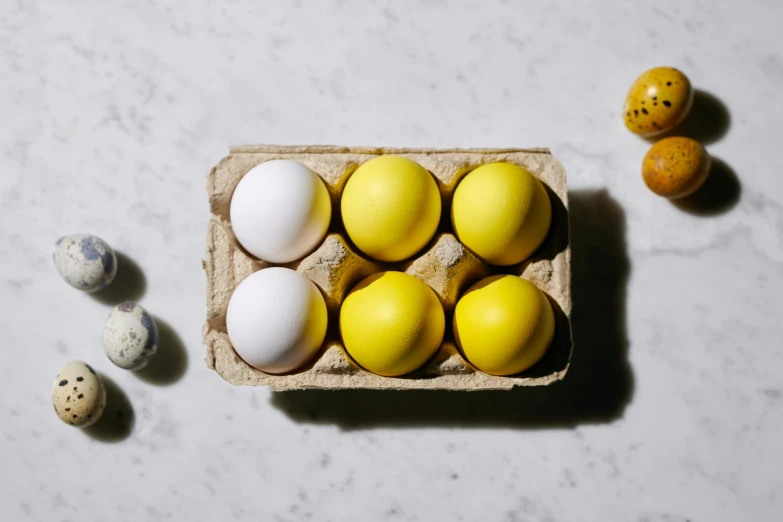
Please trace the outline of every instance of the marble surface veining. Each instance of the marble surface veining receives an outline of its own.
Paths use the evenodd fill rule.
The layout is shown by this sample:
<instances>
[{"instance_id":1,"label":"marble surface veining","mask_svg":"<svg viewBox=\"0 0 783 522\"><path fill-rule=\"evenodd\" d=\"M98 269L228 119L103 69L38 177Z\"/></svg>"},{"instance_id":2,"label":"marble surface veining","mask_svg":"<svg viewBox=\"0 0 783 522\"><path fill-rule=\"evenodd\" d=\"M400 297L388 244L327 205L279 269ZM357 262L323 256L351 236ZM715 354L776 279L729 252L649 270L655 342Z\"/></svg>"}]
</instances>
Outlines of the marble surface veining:
<instances>
[{"instance_id":1,"label":"marble surface veining","mask_svg":"<svg viewBox=\"0 0 783 522\"><path fill-rule=\"evenodd\" d=\"M783 72L783 3L770 1L660 2L229 2L8 0L0 6L0 198L0 383L0 519L9 521L174 520L369 521L419 520L700 522L781 520L783 473L780 446L783 425L782 338L783 213L781 139ZM206 220L205 173L234 143L474 147L549 146L570 173L573 227L575 356L567 380L550 388L496 393L288 393L230 386L203 365L204 277L201 268ZM650 194L641 181L639 166L649 144L624 130L620 112L626 91L637 75L656 64L682 67L697 88L698 117L688 127L720 162L701 198L678 207ZM146 371L134 375L113 366L102 353L101 329L112 305L135 298L157 319L161 352ZM120 271L110 290L93 296L73 291L60 279L50 260L56 238L78 232L97 234L118 250ZM61 424L50 404L51 383L59 367L71 358L83 359L106 377L110 403L100 427L82 432Z\"/></svg>"}]
</instances>

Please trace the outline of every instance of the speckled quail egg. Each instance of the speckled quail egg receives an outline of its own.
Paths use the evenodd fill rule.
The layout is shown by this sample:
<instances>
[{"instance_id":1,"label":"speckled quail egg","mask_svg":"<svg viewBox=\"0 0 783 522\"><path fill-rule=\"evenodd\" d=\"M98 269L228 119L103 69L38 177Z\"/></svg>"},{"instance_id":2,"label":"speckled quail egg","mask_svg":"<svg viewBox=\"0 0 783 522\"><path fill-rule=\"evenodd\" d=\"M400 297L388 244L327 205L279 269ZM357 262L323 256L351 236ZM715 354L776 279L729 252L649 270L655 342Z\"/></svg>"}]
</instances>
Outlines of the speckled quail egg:
<instances>
[{"instance_id":1,"label":"speckled quail egg","mask_svg":"<svg viewBox=\"0 0 783 522\"><path fill-rule=\"evenodd\" d=\"M631 132L646 137L651 137L667 132L675 127L684 120L691 108L694 96L694 92L687 76L678 70L670 67L657 67L647 71L640 76L631 87L626 98L623 113L626 126Z\"/></svg>"},{"instance_id":2,"label":"speckled quail egg","mask_svg":"<svg viewBox=\"0 0 783 522\"><path fill-rule=\"evenodd\" d=\"M82 234L71 234L60 238L56 243L53 250L53 258L55 266L62 277L68 284L77 289L89 292L99 291L109 285L115 278L117 271L117 258L111 247L103 240L95 236Z\"/></svg>"},{"instance_id":3,"label":"speckled quail egg","mask_svg":"<svg viewBox=\"0 0 783 522\"><path fill-rule=\"evenodd\" d=\"M106 403L106 393L103 383L92 367L82 361L72 360L64 365L57 375L53 385L52 400L55 411L63 422L76 427L82 428L92 425L102 416Z\"/></svg>"},{"instance_id":4,"label":"speckled quail egg","mask_svg":"<svg viewBox=\"0 0 783 522\"><path fill-rule=\"evenodd\" d=\"M103 336L104 351L109 359L120 368L131 370L137 370L145 367L158 351L158 331L154 320L144 308L132 301L126 301L114 307L104 325Z\"/></svg>"},{"instance_id":5,"label":"speckled quail egg","mask_svg":"<svg viewBox=\"0 0 783 522\"><path fill-rule=\"evenodd\" d=\"M642 165L642 173L644 181L650 190L659 195L671 199L682 198L692 194L701 187L709 176L711 165L711 159L704 147L698 141L685 137L669 137L660 140L653 145L644 157Z\"/></svg>"}]
</instances>

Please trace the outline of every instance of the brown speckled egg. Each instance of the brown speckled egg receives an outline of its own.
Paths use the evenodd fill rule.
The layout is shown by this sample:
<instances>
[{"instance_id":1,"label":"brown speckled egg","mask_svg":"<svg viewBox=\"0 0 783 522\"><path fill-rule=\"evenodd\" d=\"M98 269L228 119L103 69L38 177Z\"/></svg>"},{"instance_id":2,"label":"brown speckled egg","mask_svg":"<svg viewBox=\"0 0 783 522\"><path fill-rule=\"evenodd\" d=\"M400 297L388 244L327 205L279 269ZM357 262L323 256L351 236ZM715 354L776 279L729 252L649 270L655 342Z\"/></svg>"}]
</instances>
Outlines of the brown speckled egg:
<instances>
[{"instance_id":1,"label":"brown speckled egg","mask_svg":"<svg viewBox=\"0 0 783 522\"><path fill-rule=\"evenodd\" d=\"M62 421L72 426L81 428L89 426L96 422L101 416L105 407L107 398L104 386L100 378L88 364L78 360L73 360L64 365L58 374L53 385L52 398L54 409Z\"/></svg>"},{"instance_id":2,"label":"brown speckled egg","mask_svg":"<svg viewBox=\"0 0 783 522\"><path fill-rule=\"evenodd\" d=\"M668 67L658 67L649 70L644 73L634 82L629 91L624 105L623 114L626 126L631 132L646 137L656 136L672 129L686 117L691 107L693 100L693 91L689 80L683 73L676 69Z\"/></svg>"},{"instance_id":3,"label":"brown speckled egg","mask_svg":"<svg viewBox=\"0 0 783 522\"><path fill-rule=\"evenodd\" d=\"M698 141L685 137L668 137L656 142L645 155L642 166L642 175L647 186L658 195L671 199L681 198L689 195L696 191L706 180L710 170L711 160L706 150Z\"/></svg>"}]
</instances>

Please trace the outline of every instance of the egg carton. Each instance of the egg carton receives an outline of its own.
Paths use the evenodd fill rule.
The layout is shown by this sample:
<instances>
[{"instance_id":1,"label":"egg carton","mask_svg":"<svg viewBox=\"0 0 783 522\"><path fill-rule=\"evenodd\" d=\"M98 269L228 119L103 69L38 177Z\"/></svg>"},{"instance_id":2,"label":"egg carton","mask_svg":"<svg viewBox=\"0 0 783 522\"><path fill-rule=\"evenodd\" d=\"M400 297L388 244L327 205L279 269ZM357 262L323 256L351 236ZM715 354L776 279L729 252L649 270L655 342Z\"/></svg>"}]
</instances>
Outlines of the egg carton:
<instances>
[{"instance_id":1,"label":"egg carton","mask_svg":"<svg viewBox=\"0 0 783 522\"><path fill-rule=\"evenodd\" d=\"M233 385L269 385L273 390L366 388L378 389L506 390L514 387L547 385L563 378L568 368L572 347L570 320L571 307L570 256L567 187L564 169L547 149L427 149L314 146L237 146L209 172L207 187L212 216L208 225L206 259L202 262L207 276L207 319L202 332L207 350L206 364ZM434 356L419 370L401 377L385 377L368 372L355 363L343 348L339 333L338 320L340 305L354 285L371 274L388 270L402 271L420 279L434 290L444 307L447 324L444 342ZM318 354L303 368L285 375L267 374L248 365L234 351L226 331L226 312L230 297L240 282L254 272L270 266L283 266L296 270L311 279L323 293L329 313L329 324L325 341ZM381 263L364 256L351 242L342 225L339 200L348 178L363 162L385 154L401 155L416 161L434 175L443 201L443 212L438 231L428 245L412 259L397 263ZM296 262L274 265L253 257L239 245L232 231L229 209L233 191L244 174L259 164L274 159L290 159L306 165L324 180L332 200L332 219L325 239L313 253ZM461 178L476 167L493 162L506 162L522 166L543 181L552 201L553 217L548 237L531 259L510 267L490 267L477 258L456 239L451 226L450 203L454 191ZM556 326L553 342L547 353L536 365L517 375L504 377L489 375L473 367L461 354L453 339L451 328L454 307L462 292L479 279L498 273L513 274L528 279L548 296L555 312Z\"/></svg>"}]
</instances>

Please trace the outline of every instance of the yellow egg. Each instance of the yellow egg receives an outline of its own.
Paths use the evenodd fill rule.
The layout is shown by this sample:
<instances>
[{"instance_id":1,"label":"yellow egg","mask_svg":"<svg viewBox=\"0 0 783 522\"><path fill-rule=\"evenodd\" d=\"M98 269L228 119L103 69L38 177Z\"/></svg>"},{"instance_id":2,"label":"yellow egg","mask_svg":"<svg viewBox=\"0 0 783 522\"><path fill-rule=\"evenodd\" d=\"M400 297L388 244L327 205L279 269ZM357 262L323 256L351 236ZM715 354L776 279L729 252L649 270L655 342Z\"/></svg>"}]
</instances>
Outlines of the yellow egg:
<instances>
[{"instance_id":1,"label":"yellow egg","mask_svg":"<svg viewBox=\"0 0 783 522\"><path fill-rule=\"evenodd\" d=\"M522 372L538 362L546 352L554 336L554 314L547 297L530 282L512 275L496 275L484 279L473 285L457 303L453 323L454 336L465 356L475 367L489 374L505 376Z\"/></svg>"},{"instance_id":2,"label":"yellow egg","mask_svg":"<svg viewBox=\"0 0 783 522\"><path fill-rule=\"evenodd\" d=\"M709 175L711 164L710 156L702 145L698 141L685 137L668 137L658 141L652 146L643 159L642 168L643 179L650 190L659 195L671 199L676 199L688 196L700 188L704 183Z\"/></svg>"},{"instance_id":3,"label":"yellow egg","mask_svg":"<svg viewBox=\"0 0 783 522\"><path fill-rule=\"evenodd\" d=\"M522 167L506 163L492 163L478 168L468 174L456 188L452 205L452 222L456 235L465 246L485 262L494 265L510 265L518 263L531 256L544 240L551 224L552 208L546 189L538 179Z\"/></svg>"},{"instance_id":4,"label":"yellow egg","mask_svg":"<svg viewBox=\"0 0 783 522\"><path fill-rule=\"evenodd\" d=\"M399 261L410 257L423 248L435 233L440 219L441 201L436 183L428 171L412 160L398 156L381 156L363 163L349 179L342 194L341 207L343 222L350 238L361 251L373 258L388 262Z\"/></svg>"},{"instance_id":5,"label":"yellow egg","mask_svg":"<svg viewBox=\"0 0 783 522\"><path fill-rule=\"evenodd\" d=\"M642 74L633 84L628 92L623 111L624 119L626 126L631 132L646 137L656 136L672 129L684 120L690 110L693 100L693 91L689 80L683 73L676 69L668 67L658 67L649 70Z\"/></svg>"},{"instance_id":6,"label":"yellow egg","mask_svg":"<svg viewBox=\"0 0 783 522\"><path fill-rule=\"evenodd\" d=\"M435 354L442 342L445 326L444 310L432 289L415 277L399 272L384 272L367 277L355 287L344 301L340 313L340 330L344 345L350 356L361 366L371 372L385 376L399 376L416 370Z\"/></svg>"}]
</instances>

